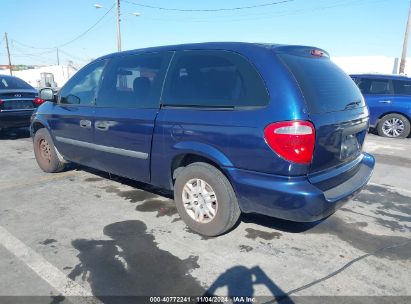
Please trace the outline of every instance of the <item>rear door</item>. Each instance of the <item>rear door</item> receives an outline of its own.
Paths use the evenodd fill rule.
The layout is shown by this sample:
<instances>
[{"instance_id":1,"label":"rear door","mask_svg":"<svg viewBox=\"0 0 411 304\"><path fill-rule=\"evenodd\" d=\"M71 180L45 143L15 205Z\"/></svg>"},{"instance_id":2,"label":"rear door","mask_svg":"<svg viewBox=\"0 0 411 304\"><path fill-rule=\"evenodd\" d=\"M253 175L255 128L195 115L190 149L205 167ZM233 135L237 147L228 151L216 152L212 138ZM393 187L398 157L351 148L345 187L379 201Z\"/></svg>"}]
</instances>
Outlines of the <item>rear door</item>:
<instances>
[{"instance_id":1,"label":"rear door","mask_svg":"<svg viewBox=\"0 0 411 304\"><path fill-rule=\"evenodd\" d=\"M322 172L343 165L356 159L361 153L362 147L368 127L368 110L360 91L350 77L331 61L326 53L319 50L299 49L294 52L289 52L279 55L282 60L288 67L294 76L302 92L310 119L315 126L316 134L316 143L312 162L309 170L310 174Z\"/></svg>"},{"instance_id":2,"label":"rear door","mask_svg":"<svg viewBox=\"0 0 411 304\"><path fill-rule=\"evenodd\" d=\"M390 79L367 77L359 77L356 82L362 93L363 94L370 111L370 123L372 126L376 126L379 117L381 117L385 113L389 113L392 107L395 100L392 83Z\"/></svg>"},{"instance_id":3,"label":"rear door","mask_svg":"<svg viewBox=\"0 0 411 304\"><path fill-rule=\"evenodd\" d=\"M54 141L60 153L70 160L87 166L96 167L93 157L94 156L93 143L94 105L97 91L103 70L106 64L106 60L102 60L91 63L82 69L73 76L60 91L57 104L54 104L52 113L47 117L54 137Z\"/></svg>"},{"instance_id":4,"label":"rear door","mask_svg":"<svg viewBox=\"0 0 411 304\"><path fill-rule=\"evenodd\" d=\"M392 104L394 108L394 111L402 114L406 116L411 119L411 80L403 80L397 79L399 80L392 80L394 95Z\"/></svg>"},{"instance_id":5,"label":"rear door","mask_svg":"<svg viewBox=\"0 0 411 304\"><path fill-rule=\"evenodd\" d=\"M159 100L165 73L173 52L164 52L162 53L154 53L127 55L114 58L110 63L104 75L101 88L96 103L95 119L93 126L95 131L94 141L97 152L94 157L101 167L111 173L145 182L150 181L150 161L151 145L155 121L159 108Z\"/></svg>"}]
</instances>

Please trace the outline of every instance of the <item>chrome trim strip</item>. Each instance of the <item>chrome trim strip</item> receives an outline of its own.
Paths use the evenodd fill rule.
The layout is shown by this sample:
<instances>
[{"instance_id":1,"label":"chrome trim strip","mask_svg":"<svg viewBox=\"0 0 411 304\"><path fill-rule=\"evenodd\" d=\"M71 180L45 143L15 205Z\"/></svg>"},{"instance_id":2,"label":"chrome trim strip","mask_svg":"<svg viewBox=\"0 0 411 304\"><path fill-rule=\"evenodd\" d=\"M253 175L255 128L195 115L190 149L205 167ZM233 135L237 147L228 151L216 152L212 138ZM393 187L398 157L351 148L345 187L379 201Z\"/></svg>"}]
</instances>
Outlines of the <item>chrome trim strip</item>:
<instances>
[{"instance_id":1,"label":"chrome trim strip","mask_svg":"<svg viewBox=\"0 0 411 304\"><path fill-rule=\"evenodd\" d=\"M87 148L104 152L116 154L120 155L125 156L142 159L148 159L148 153L141 152L129 150L118 148L105 146L87 142L81 141L76 140L58 136L57 135L56 140L60 142L77 146L85 148Z\"/></svg>"},{"instance_id":2,"label":"chrome trim strip","mask_svg":"<svg viewBox=\"0 0 411 304\"><path fill-rule=\"evenodd\" d=\"M26 98L17 97L13 98L6 98L8 99L0 98L4 101L32 101L36 98Z\"/></svg>"}]
</instances>

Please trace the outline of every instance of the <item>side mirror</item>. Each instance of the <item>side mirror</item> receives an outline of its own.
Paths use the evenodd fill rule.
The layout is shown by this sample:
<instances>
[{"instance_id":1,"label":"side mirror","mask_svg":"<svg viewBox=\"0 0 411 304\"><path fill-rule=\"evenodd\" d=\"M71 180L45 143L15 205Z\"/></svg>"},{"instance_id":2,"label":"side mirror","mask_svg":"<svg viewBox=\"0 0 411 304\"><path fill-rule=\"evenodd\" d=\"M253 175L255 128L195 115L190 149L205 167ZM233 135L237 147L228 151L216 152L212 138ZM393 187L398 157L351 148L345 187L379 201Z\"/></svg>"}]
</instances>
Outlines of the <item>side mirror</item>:
<instances>
[{"instance_id":1,"label":"side mirror","mask_svg":"<svg viewBox=\"0 0 411 304\"><path fill-rule=\"evenodd\" d=\"M44 88L40 90L39 95L40 98L47 101L55 102L55 98L54 91L50 88Z\"/></svg>"}]
</instances>

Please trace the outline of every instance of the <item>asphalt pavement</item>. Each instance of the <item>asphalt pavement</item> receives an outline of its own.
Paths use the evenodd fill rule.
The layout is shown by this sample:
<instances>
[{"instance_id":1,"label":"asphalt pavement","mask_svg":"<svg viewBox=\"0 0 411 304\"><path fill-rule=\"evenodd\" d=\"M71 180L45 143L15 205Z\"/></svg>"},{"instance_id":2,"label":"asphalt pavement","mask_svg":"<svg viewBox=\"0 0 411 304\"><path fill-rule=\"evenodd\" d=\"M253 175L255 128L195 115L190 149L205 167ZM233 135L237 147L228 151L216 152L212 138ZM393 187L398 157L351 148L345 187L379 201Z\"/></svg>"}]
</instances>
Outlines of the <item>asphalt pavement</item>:
<instances>
[{"instance_id":1,"label":"asphalt pavement","mask_svg":"<svg viewBox=\"0 0 411 304\"><path fill-rule=\"evenodd\" d=\"M104 296L195 296L206 295L227 296L240 295L254 297L255 302L269 302L276 299L290 303L305 302L327 296L339 296L361 298L368 296L385 296L389 298L370 298L375 303L378 299L410 302L411 292L411 139L388 139L369 134L366 141L365 150L375 155L377 160L375 172L368 186L354 200L350 201L333 215L323 221L307 224L295 223L257 215L243 215L239 223L231 232L216 238L205 238L187 229L179 217L170 193L139 183L83 167L74 167L57 175L41 172L34 158L32 143L27 130L20 129L0 132L0 303L19 299L23 302L56 303L71 301L120 303L127 298L108 298Z\"/></svg>"}]
</instances>

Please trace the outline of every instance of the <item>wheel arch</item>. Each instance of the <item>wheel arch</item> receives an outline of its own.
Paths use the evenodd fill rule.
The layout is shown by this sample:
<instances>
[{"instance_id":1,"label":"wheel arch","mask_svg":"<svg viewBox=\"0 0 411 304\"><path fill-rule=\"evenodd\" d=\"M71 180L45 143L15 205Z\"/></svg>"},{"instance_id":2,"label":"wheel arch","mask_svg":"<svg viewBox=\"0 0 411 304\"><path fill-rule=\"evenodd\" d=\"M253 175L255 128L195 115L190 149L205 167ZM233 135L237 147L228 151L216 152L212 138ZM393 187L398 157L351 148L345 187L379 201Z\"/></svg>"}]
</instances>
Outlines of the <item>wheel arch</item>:
<instances>
[{"instance_id":1,"label":"wheel arch","mask_svg":"<svg viewBox=\"0 0 411 304\"><path fill-rule=\"evenodd\" d=\"M387 115L394 114L398 114L403 116L407 118L410 123L411 123L411 117L406 113L398 111L388 111L390 112L386 112L380 115L377 120L377 124L376 124L377 126L381 119L382 118Z\"/></svg>"},{"instance_id":2,"label":"wheel arch","mask_svg":"<svg viewBox=\"0 0 411 304\"><path fill-rule=\"evenodd\" d=\"M179 172L187 166L193 163L198 162L203 162L209 164L213 166L225 175L230 182L231 182L230 176L227 173L223 168L226 167L232 167L233 165L231 162L224 154L213 147L204 144L198 143L195 144L191 143L181 143L175 146L181 151L174 156L171 161L170 166L170 183L171 189L173 189L175 180Z\"/></svg>"},{"instance_id":3,"label":"wheel arch","mask_svg":"<svg viewBox=\"0 0 411 304\"><path fill-rule=\"evenodd\" d=\"M50 131L50 129L48 123L44 121L37 119L36 119L32 121L30 127L30 133L33 138L34 135L39 129L44 128L45 128Z\"/></svg>"}]
</instances>

